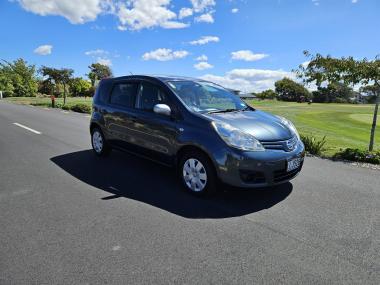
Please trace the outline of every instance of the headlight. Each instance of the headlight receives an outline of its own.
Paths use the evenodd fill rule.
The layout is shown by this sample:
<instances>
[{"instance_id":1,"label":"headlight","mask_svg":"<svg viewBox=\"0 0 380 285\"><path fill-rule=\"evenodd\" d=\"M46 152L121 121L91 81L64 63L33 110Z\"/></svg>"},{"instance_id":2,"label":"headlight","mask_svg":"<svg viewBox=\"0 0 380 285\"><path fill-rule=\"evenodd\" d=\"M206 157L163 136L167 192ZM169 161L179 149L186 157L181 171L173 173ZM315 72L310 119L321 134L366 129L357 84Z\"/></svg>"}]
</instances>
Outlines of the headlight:
<instances>
[{"instance_id":1,"label":"headlight","mask_svg":"<svg viewBox=\"0 0 380 285\"><path fill-rule=\"evenodd\" d=\"M298 139L300 139L300 137L296 128L292 122L283 117L279 116L277 116L281 121L282 124L288 127L292 134L296 136L297 136Z\"/></svg>"},{"instance_id":2,"label":"headlight","mask_svg":"<svg viewBox=\"0 0 380 285\"><path fill-rule=\"evenodd\" d=\"M258 140L251 135L244 132L239 129L232 126L228 124L213 121L212 124L216 131L219 135L229 146L237 148L242 150L249 151L264 151L264 148Z\"/></svg>"}]
</instances>

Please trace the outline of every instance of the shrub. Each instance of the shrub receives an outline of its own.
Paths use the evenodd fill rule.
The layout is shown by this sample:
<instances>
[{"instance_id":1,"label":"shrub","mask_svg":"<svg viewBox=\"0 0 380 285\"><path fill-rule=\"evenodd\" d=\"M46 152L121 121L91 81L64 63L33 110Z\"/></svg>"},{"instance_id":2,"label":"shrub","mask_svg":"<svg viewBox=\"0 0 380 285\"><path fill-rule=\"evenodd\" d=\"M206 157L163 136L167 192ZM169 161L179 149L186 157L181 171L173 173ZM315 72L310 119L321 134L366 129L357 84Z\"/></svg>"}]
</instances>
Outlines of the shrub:
<instances>
[{"instance_id":1,"label":"shrub","mask_svg":"<svg viewBox=\"0 0 380 285\"><path fill-rule=\"evenodd\" d=\"M64 110L70 110L70 106L66 105L62 105L61 108Z\"/></svg>"},{"instance_id":2,"label":"shrub","mask_svg":"<svg viewBox=\"0 0 380 285\"><path fill-rule=\"evenodd\" d=\"M363 162L371 163L376 164L380 164L380 151L374 152L370 152L366 150L348 148L343 150L342 150L334 155L335 160L336 159L343 159L352 161Z\"/></svg>"},{"instance_id":3,"label":"shrub","mask_svg":"<svg viewBox=\"0 0 380 285\"><path fill-rule=\"evenodd\" d=\"M317 140L313 135L309 136L301 135L301 139L303 142L305 146L306 151L314 155L320 155L326 142L326 136L324 136L321 140Z\"/></svg>"},{"instance_id":4,"label":"shrub","mask_svg":"<svg viewBox=\"0 0 380 285\"><path fill-rule=\"evenodd\" d=\"M78 103L73 105L70 107L70 110L81 113L91 113L91 107L89 105L82 103Z\"/></svg>"}]
</instances>

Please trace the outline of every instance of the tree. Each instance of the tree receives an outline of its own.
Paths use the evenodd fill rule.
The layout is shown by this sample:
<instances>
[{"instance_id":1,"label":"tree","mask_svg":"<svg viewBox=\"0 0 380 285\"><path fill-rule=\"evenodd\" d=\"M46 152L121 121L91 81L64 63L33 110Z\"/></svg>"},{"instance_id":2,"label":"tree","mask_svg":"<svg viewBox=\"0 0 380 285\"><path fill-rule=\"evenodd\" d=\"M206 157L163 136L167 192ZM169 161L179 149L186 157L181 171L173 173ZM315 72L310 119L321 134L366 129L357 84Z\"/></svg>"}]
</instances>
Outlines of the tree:
<instances>
[{"instance_id":1,"label":"tree","mask_svg":"<svg viewBox=\"0 0 380 285\"><path fill-rule=\"evenodd\" d=\"M275 83L275 90L278 95L278 99L285 101L300 102L304 101L309 98L310 98L310 92L302 85L288 78L283 78L285 79L280 80Z\"/></svg>"},{"instance_id":2,"label":"tree","mask_svg":"<svg viewBox=\"0 0 380 285\"><path fill-rule=\"evenodd\" d=\"M14 94L14 88L13 86L11 77L10 77L8 72L5 72L3 68L0 68L0 91L2 91L4 96L7 97L13 96Z\"/></svg>"},{"instance_id":3,"label":"tree","mask_svg":"<svg viewBox=\"0 0 380 285\"><path fill-rule=\"evenodd\" d=\"M41 74L45 77L47 81L54 84L56 88L58 84L62 84L63 86L64 100L63 104L65 105L66 103L66 87L70 82L72 75L74 71L71 69L64 68L60 69L52 68L44 66L42 66L40 70Z\"/></svg>"},{"instance_id":4,"label":"tree","mask_svg":"<svg viewBox=\"0 0 380 285\"><path fill-rule=\"evenodd\" d=\"M113 75L111 70L109 66L98 63L94 63L89 66L90 71L88 75L88 77L90 80L93 87L94 87L99 80L106 78L112 77Z\"/></svg>"},{"instance_id":5,"label":"tree","mask_svg":"<svg viewBox=\"0 0 380 285\"><path fill-rule=\"evenodd\" d=\"M334 58L330 56L323 56L319 54L311 55L307 50L303 54L310 59L310 63L306 66L301 65L297 71L298 76L304 80L304 82L309 83L315 82L319 88L322 84L335 83L342 83L353 86L374 86L376 101L370 137L369 147L369 151L373 151L374 140L377 121L377 117L380 98L380 59L378 56L373 60L369 60L365 58L361 60L357 60L351 57Z\"/></svg>"},{"instance_id":6,"label":"tree","mask_svg":"<svg viewBox=\"0 0 380 285\"><path fill-rule=\"evenodd\" d=\"M376 94L380 94L380 86L370 85L368 85L360 88L360 92L367 95L367 101L370 103L376 103L377 96L379 96Z\"/></svg>"},{"instance_id":7,"label":"tree","mask_svg":"<svg viewBox=\"0 0 380 285\"><path fill-rule=\"evenodd\" d=\"M83 96L81 97L89 96L92 89L91 83L89 81L82 79L84 78L76 77L78 78L73 78L70 82L69 90L73 97L74 96Z\"/></svg>"},{"instance_id":8,"label":"tree","mask_svg":"<svg viewBox=\"0 0 380 285\"><path fill-rule=\"evenodd\" d=\"M325 87L318 87L318 90L312 93L313 97L313 102L320 103L345 103L349 102L351 97L352 98L355 94L355 93L352 88L342 83L338 82L336 83L330 83Z\"/></svg>"},{"instance_id":9,"label":"tree","mask_svg":"<svg viewBox=\"0 0 380 285\"><path fill-rule=\"evenodd\" d=\"M264 99L268 99L272 100L276 98L277 97L277 93L271 89L269 89L264 91L263 91L257 94L256 95L257 98L264 100Z\"/></svg>"},{"instance_id":10,"label":"tree","mask_svg":"<svg viewBox=\"0 0 380 285\"><path fill-rule=\"evenodd\" d=\"M0 63L0 90L5 91L6 96L26 96L30 97L36 95L38 84L37 82L35 65L28 65L26 61L20 58L12 62L4 61Z\"/></svg>"}]
</instances>

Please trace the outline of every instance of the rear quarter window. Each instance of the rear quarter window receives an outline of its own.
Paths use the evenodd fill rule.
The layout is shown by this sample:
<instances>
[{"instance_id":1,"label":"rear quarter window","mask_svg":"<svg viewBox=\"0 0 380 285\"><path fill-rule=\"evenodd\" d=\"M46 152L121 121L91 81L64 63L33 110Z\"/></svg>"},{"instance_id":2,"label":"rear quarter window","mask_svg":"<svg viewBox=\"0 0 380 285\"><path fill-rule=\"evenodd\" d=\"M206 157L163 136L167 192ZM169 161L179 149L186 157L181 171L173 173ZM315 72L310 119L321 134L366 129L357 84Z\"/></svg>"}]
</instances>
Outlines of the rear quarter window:
<instances>
[{"instance_id":1,"label":"rear quarter window","mask_svg":"<svg viewBox=\"0 0 380 285\"><path fill-rule=\"evenodd\" d=\"M112 81L108 80L101 80L99 83L98 88L97 86L94 96L94 100L93 98L94 103L105 103L108 101L108 97L110 90L111 85L112 87Z\"/></svg>"}]
</instances>

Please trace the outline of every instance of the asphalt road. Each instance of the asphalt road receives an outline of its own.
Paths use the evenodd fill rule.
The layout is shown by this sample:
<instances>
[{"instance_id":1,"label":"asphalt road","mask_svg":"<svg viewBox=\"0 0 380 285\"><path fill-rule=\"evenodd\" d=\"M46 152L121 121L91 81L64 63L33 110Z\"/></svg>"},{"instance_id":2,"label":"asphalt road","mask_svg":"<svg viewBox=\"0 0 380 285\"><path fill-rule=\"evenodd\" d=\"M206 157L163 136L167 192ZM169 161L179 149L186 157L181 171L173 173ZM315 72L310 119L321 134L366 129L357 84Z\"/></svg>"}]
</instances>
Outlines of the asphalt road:
<instances>
[{"instance_id":1,"label":"asphalt road","mask_svg":"<svg viewBox=\"0 0 380 285\"><path fill-rule=\"evenodd\" d=\"M241 191L224 191L212 199L201 199L190 196L179 189L172 170L142 159L118 152L105 159L96 158L91 152L88 128L89 117L81 114L10 104L0 100L0 284L315 284L380 284L380 172L341 163L307 157L302 173L291 183L272 189ZM13 123L28 127L41 133L33 132Z\"/></svg>"}]
</instances>

